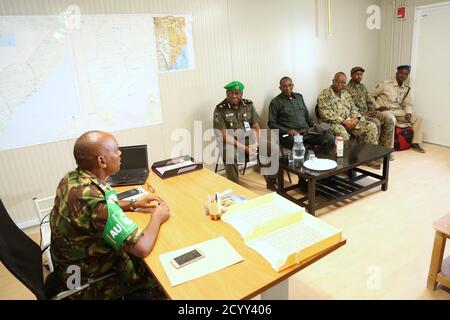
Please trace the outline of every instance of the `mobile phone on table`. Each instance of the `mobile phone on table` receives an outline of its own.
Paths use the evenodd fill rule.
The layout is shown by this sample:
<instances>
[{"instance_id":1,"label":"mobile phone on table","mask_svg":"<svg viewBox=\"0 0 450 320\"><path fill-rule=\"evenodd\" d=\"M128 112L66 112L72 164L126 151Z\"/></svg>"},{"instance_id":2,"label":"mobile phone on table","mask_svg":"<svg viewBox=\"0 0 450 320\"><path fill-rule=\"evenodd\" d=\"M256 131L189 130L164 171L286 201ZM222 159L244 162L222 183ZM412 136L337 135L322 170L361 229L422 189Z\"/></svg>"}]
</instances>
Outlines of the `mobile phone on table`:
<instances>
[{"instance_id":1,"label":"mobile phone on table","mask_svg":"<svg viewBox=\"0 0 450 320\"><path fill-rule=\"evenodd\" d=\"M195 249L188 252L173 258L171 261L172 265L177 269L187 265L204 257L205 256L199 249Z\"/></svg>"},{"instance_id":2,"label":"mobile phone on table","mask_svg":"<svg viewBox=\"0 0 450 320\"><path fill-rule=\"evenodd\" d=\"M140 193L138 189L134 188L134 189L127 190L119 193L117 194L118 200L122 200L129 197L136 195Z\"/></svg>"}]
</instances>

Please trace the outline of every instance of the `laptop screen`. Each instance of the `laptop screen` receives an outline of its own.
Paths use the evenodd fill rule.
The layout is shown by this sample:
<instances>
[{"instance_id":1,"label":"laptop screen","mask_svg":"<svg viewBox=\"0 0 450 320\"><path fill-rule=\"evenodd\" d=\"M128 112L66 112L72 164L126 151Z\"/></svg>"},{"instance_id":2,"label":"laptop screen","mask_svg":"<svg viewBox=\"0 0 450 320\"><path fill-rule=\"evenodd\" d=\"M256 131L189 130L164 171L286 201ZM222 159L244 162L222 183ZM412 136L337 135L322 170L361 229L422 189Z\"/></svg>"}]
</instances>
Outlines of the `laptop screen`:
<instances>
[{"instance_id":1,"label":"laptop screen","mask_svg":"<svg viewBox=\"0 0 450 320\"><path fill-rule=\"evenodd\" d=\"M137 146L133 146L119 147L121 153L121 164L120 171L134 169L148 169L147 145L139 145Z\"/></svg>"}]
</instances>

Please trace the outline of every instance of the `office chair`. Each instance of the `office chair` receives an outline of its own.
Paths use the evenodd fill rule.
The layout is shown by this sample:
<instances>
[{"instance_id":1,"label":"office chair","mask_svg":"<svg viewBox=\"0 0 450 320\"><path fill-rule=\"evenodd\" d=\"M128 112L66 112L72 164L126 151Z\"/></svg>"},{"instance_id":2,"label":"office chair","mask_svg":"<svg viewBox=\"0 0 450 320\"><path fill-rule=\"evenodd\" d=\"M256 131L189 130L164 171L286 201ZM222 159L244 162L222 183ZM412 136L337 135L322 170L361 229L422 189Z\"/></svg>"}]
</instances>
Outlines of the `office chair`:
<instances>
[{"instance_id":1,"label":"office chair","mask_svg":"<svg viewBox=\"0 0 450 320\"><path fill-rule=\"evenodd\" d=\"M218 154L216 160L215 167L215 171L213 172L217 173L220 171L224 171L224 169L218 170L219 163L222 158L222 154L223 146L222 142L216 137L216 147L218 150ZM251 156L245 155L245 157L244 162L238 162L238 168L242 166L242 175L245 175L245 170L246 172L247 165L249 162L258 161L259 164L259 160L256 154Z\"/></svg>"},{"instance_id":2,"label":"office chair","mask_svg":"<svg viewBox=\"0 0 450 320\"><path fill-rule=\"evenodd\" d=\"M44 283L42 264L42 255L40 247L23 232L13 221L8 214L6 208L0 199L0 259L7 269L35 295L38 300L42 300L47 299L47 290Z\"/></svg>"},{"instance_id":3,"label":"office chair","mask_svg":"<svg viewBox=\"0 0 450 320\"><path fill-rule=\"evenodd\" d=\"M74 289L69 290L56 294L56 280L53 273L50 273L44 282L42 263L42 254L40 246L27 236L14 222L9 216L3 203L0 198L0 260L10 272L32 292L38 300L43 300L47 299L58 300L63 299L84 289L94 282L102 280L115 274L111 273L106 276L90 281L86 284Z\"/></svg>"}]
</instances>

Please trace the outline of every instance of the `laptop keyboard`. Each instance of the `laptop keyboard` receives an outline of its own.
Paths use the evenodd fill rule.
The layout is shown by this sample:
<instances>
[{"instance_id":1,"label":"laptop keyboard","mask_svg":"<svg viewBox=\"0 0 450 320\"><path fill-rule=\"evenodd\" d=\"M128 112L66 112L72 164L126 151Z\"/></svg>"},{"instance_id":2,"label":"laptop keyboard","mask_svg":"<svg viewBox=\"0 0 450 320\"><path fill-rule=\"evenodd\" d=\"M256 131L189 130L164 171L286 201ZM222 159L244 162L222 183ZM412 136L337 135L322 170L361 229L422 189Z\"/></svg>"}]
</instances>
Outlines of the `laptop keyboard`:
<instances>
[{"instance_id":1,"label":"laptop keyboard","mask_svg":"<svg viewBox=\"0 0 450 320\"><path fill-rule=\"evenodd\" d=\"M143 172L142 170L128 170L130 171L120 173L120 175L111 176L109 180L113 184L131 181L142 182L144 181L146 176L147 172Z\"/></svg>"}]
</instances>

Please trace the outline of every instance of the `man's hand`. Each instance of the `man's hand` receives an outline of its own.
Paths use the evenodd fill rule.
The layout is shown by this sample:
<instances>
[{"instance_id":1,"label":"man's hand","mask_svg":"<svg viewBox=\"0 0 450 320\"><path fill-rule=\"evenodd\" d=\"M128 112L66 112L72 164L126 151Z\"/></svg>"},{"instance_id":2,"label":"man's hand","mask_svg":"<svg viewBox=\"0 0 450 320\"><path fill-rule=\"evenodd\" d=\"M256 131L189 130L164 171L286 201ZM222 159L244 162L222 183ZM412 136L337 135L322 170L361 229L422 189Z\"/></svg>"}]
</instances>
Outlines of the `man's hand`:
<instances>
[{"instance_id":1,"label":"man's hand","mask_svg":"<svg viewBox=\"0 0 450 320\"><path fill-rule=\"evenodd\" d=\"M290 136L295 136L300 134L301 133L297 131L292 129L293 130L289 130L288 133Z\"/></svg>"},{"instance_id":2,"label":"man's hand","mask_svg":"<svg viewBox=\"0 0 450 320\"><path fill-rule=\"evenodd\" d=\"M150 195L148 195L142 199L138 200L135 204L135 208L144 209L154 208L155 207L162 203L165 204L165 203L159 196L152 194Z\"/></svg>"},{"instance_id":3,"label":"man's hand","mask_svg":"<svg viewBox=\"0 0 450 320\"><path fill-rule=\"evenodd\" d=\"M408 122L410 122L411 118L412 118L412 114L411 113L407 113L405 116L405 120Z\"/></svg>"},{"instance_id":4,"label":"man's hand","mask_svg":"<svg viewBox=\"0 0 450 320\"><path fill-rule=\"evenodd\" d=\"M152 214L152 220L155 219L161 224L168 220L168 219L170 216L170 210L167 204L165 203L160 203L154 210Z\"/></svg>"},{"instance_id":5,"label":"man's hand","mask_svg":"<svg viewBox=\"0 0 450 320\"><path fill-rule=\"evenodd\" d=\"M358 125L359 121L359 119L355 117L356 118L351 119L352 125L353 123L353 128L354 128Z\"/></svg>"},{"instance_id":6,"label":"man's hand","mask_svg":"<svg viewBox=\"0 0 450 320\"><path fill-rule=\"evenodd\" d=\"M383 107L379 107L377 110L377 111L382 112L390 110L386 107L382 106Z\"/></svg>"},{"instance_id":7,"label":"man's hand","mask_svg":"<svg viewBox=\"0 0 450 320\"><path fill-rule=\"evenodd\" d=\"M350 130L354 129L355 125L353 122L353 120L345 120L341 123L346 129Z\"/></svg>"},{"instance_id":8,"label":"man's hand","mask_svg":"<svg viewBox=\"0 0 450 320\"><path fill-rule=\"evenodd\" d=\"M248 146L245 147L245 152L250 156L251 156L256 153L258 148L256 144Z\"/></svg>"}]
</instances>

